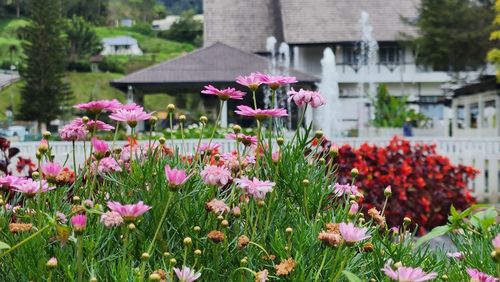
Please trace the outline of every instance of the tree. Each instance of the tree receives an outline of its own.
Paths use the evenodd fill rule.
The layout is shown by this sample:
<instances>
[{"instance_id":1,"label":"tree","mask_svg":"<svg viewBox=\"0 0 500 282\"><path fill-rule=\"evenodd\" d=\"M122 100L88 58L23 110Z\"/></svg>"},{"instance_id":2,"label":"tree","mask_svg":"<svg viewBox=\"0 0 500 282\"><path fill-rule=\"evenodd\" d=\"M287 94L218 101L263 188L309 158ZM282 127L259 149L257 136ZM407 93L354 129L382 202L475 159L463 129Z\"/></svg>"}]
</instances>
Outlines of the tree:
<instances>
[{"instance_id":1,"label":"tree","mask_svg":"<svg viewBox=\"0 0 500 282\"><path fill-rule=\"evenodd\" d=\"M164 3L168 10L175 14L180 14L186 11L191 10L195 11L195 13L202 13L202 0L162 0L158 1Z\"/></svg>"},{"instance_id":2,"label":"tree","mask_svg":"<svg viewBox=\"0 0 500 282\"><path fill-rule=\"evenodd\" d=\"M490 40L494 41L496 47L495 47L488 52L488 61L489 61L495 64L497 68L497 79L500 80L500 49L498 45L498 42L500 42L500 0L497 0L495 4L495 9L496 15L494 19L493 24L495 28L492 32L490 36Z\"/></svg>"},{"instance_id":3,"label":"tree","mask_svg":"<svg viewBox=\"0 0 500 282\"><path fill-rule=\"evenodd\" d=\"M66 17L70 18L74 16L78 16L82 17L86 20L94 24L101 24L105 23L107 15L108 0L66 0L63 2L64 6L63 7Z\"/></svg>"},{"instance_id":4,"label":"tree","mask_svg":"<svg viewBox=\"0 0 500 282\"><path fill-rule=\"evenodd\" d=\"M194 16L195 15L194 11L187 11L182 14L179 20L172 24L169 30L159 33L159 37L164 37L165 39L174 40L174 41L191 43L195 45L200 46L202 42L203 28L203 23L195 19Z\"/></svg>"},{"instance_id":5,"label":"tree","mask_svg":"<svg viewBox=\"0 0 500 282\"><path fill-rule=\"evenodd\" d=\"M70 63L74 62L81 59L85 59L99 52L101 48L101 43L94 29L94 26L86 21L83 17L73 16L71 19L66 21L65 28L66 37L69 44L68 53L68 59Z\"/></svg>"},{"instance_id":6,"label":"tree","mask_svg":"<svg viewBox=\"0 0 500 282\"><path fill-rule=\"evenodd\" d=\"M417 63L432 67L437 70L457 72L458 71L475 69L484 65L487 51L491 45L488 39L494 14L492 7L492 0L422 0L419 10L419 18L413 23L419 31L419 35L412 41L415 45L417 53Z\"/></svg>"},{"instance_id":7,"label":"tree","mask_svg":"<svg viewBox=\"0 0 500 282\"><path fill-rule=\"evenodd\" d=\"M56 118L62 113L62 109L68 104L71 98L72 100L70 87L64 80L66 66L67 42L64 37L63 33L64 21L63 23L61 0L38 0L34 1L30 1L30 22L28 26L24 27L24 33L26 37L22 45L25 56L19 72L24 82L21 92L21 106L19 110L19 118L23 120L37 120L40 128L42 123L48 123Z\"/></svg>"}]
</instances>

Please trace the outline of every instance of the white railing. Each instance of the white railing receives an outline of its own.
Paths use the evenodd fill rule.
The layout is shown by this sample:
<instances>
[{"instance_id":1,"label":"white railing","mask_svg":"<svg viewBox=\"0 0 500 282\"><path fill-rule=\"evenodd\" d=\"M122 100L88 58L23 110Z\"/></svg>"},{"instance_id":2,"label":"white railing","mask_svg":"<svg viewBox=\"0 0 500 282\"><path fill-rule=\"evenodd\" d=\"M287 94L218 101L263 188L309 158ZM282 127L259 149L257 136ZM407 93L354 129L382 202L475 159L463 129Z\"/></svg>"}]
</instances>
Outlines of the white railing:
<instances>
[{"instance_id":1,"label":"white railing","mask_svg":"<svg viewBox=\"0 0 500 282\"><path fill-rule=\"evenodd\" d=\"M411 143L430 144L435 144L437 152L449 158L453 164L460 164L474 166L479 172L475 179L470 185L473 190L473 195L480 201L486 201L497 204L500 199L500 175L499 171L500 165L500 138L468 138L414 137L408 139ZM362 144L366 143L376 145L386 145L390 142L391 138L341 138L333 140L337 145L348 144L354 147L358 147ZM69 142L50 142L51 146L58 162L63 162L67 160L71 163L72 144ZM38 142L15 142L11 145L20 149L22 156L34 158L38 144ZM220 149L223 152L228 152L235 149L235 142L231 140L221 139L217 139L212 142L222 145ZM84 157L83 142L77 142L75 151L77 162L82 164ZM197 139L187 139L184 144L186 153L193 153L198 141ZM183 145L181 140L175 140L173 144L181 150ZM123 145L127 142L121 141L117 145ZM142 141L141 144L147 144L147 141ZM167 139L167 145L172 144Z\"/></svg>"}]
</instances>

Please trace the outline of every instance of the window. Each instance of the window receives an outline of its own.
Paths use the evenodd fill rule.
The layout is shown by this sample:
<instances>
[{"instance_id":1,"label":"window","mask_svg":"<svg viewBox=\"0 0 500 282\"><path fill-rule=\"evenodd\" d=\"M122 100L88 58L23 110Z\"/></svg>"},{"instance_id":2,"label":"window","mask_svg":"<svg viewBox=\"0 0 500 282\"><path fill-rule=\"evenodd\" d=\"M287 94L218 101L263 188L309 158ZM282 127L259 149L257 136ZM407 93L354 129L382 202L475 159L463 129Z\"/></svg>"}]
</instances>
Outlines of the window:
<instances>
[{"instance_id":1,"label":"window","mask_svg":"<svg viewBox=\"0 0 500 282\"><path fill-rule=\"evenodd\" d=\"M347 45L343 46L342 51L343 59L343 63L349 65L358 65L359 59L359 49L357 45L353 44L351 45Z\"/></svg>"},{"instance_id":2,"label":"window","mask_svg":"<svg viewBox=\"0 0 500 282\"><path fill-rule=\"evenodd\" d=\"M381 43L379 47L379 63L388 65L389 64L399 64L403 62L402 58L404 57L403 50L402 48L397 45L399 44L393 43L384 43L386 44Z\"/></svg>"},{"instance_id":3,"label":"window","mask_svg":"<svg viewBox=\"0 0 500 282\"><path fill-rule=\"evenodd\" d=\"M479 107L478 103L474 103L470 105L470 128L478 128L478 123Z\"/></svg>"},{"instance_id":4,"label":"window","mask_svg":"<svg viewBox=\"0 0 500 282\"><path fill-rule=\"evenodd\" d=\"M457 127L460 129L464 129L465 127L465 109L463 105L458 105L456 111L457 109L456 115Z\"/></svg>"},{"instance_id":5,"label":"window","mask_svg":"<svg viewBox=\"0 0 500 282\"><path fill-rule=\"evenodd\" d=\"M484 104L483 122L482 127L485 128L496 128L496 105L495 100L485 101Z\"/></svg>"}]
</instances>

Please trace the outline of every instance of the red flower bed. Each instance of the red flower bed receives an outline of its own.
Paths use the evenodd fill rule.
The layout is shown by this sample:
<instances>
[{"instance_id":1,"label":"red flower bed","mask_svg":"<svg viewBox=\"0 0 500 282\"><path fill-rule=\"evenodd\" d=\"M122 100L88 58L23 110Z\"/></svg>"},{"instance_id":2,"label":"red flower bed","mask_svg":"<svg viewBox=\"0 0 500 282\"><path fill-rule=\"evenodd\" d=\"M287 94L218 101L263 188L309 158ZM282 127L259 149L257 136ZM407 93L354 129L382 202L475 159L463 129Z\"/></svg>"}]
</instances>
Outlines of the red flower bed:
<instances>
[{"instance_id":1,"label":"red flower bed","mask_svg":"<svg viewBox=\"0 0 500 282\"><path fill-rule=\"evenodd\" d=\"M464 209L475 202L467 187L470 180L474 179L477 172L473 167L451 164L448 158L437 154L434 145L411 145L409 141L395 136L387 147L381 147L364 144L359 149L354 149L347 145L342 146L339 150L339 156L336 161L339 165L339 182L351 182L351 168L357 168L360 173L356 180L356 184L365 193L364 204L366 209L376 207L380 210L384 202L384 188L391 184L393 194L388 203L386 210L386 219L389 227L401 225L403 217L408 217L418 224L421 232L446 223L451 204L460 210Z\"/></svg>"}]
</instances>

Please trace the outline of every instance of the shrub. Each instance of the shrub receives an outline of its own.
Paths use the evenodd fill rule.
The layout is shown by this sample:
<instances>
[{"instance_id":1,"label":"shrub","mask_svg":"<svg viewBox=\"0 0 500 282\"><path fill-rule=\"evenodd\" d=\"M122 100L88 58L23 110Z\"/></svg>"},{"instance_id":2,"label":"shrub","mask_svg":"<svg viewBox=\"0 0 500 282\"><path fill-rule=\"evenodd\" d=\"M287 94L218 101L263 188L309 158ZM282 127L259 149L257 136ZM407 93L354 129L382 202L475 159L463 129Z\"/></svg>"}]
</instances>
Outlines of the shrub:
<instances>
[{"instance_id":1,"label":"shrub","mask_svg":"<svg viewBox=\"0 0 500 282\"><path fill-rule=\"evenodd\" d=\"M400 226L404 217L410 217L422 230L429 230L434 227L446 223L448 213L452 204L457 209L462 210L474 203L474 199L467 188L468 183L475 177L477 171L468 166L450 164L449 159L436 153L436 145L411 145L409 141L395 136L387 147L364 144L359 149L354 149L347 145L342 146L339 151L339 173L341 180L347 182L351 181L350 171L354 167L358 169L360 174L356 179L356 183L365 193L364 203L367 210L372 207L381 208L384 202L384 188L390 185L393 193L387 206L386 215L389 226Z\"/></svg>"}]
</instances>

